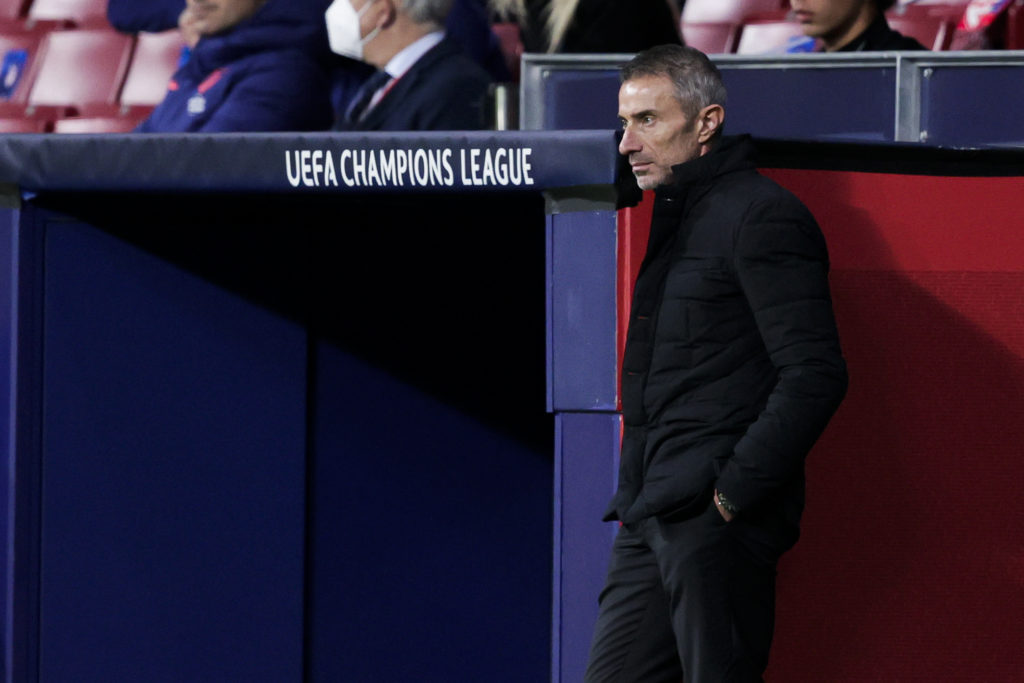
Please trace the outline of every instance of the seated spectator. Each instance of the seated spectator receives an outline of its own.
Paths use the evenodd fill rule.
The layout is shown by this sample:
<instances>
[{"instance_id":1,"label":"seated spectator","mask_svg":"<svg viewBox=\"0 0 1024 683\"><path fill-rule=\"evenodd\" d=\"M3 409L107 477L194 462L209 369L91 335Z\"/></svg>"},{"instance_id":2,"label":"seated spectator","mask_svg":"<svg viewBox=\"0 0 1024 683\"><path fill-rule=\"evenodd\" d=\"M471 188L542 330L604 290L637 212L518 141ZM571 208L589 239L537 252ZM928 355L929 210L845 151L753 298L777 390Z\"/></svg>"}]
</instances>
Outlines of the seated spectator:
<instances>
[{"instance_id":1,"label":"seated spectator","mask_svg":"<svg viewBox=\"0 0 1024 683\"><path fill-rule=\"evenodd\" d=\"M890 28L885 17L885 12L895 4L896 0L790 0L794 19L802 25L802 31L809 40L794 43L787 51L794 52L824 51L831 52L924 50L924 46L914 38L905 36Z\"/></svg>"},{"instance_id":2,"label":"seated spectator","mask_svg":"<svg viewBox=\"0 0 1024 683\"><path fill-rule=\"evenodd\" d=\"M519 25L525 52L535 53L633 53L661 44L682 44L679 19L680 6L676 0L490 0L490 7L495 14Z\"/></svg>"},{"instance_id":3,"label":"seated spectator","mask_svg":"<svg viewBox=\"0 0 1024 683\"><path fill-rule=\"evenodd\" d=\"M495 81L508 82L512 77L505 60L499 39L491 28L490 13L486 0L455 0L446 22L447 34L491 74ZM185 9L186 0L108 0L107 17L113 27L124 33L136 33L142 31L159 32L179 27L179 19ZM292 0L294 5L303 6L312 13L322 15L333 0ZM357 73L368 75L367 71L356 68ZM346 64L339 64L340 70L345 71Z\"/></svg>"},{"instance_id":4,"label":"seated spectator","mask_svg":"<svg viewBox=\"0 0 1024 683\"><path fill-rule=\"evenodd\" d=\"M367 62L380 70L368 80L364 95L358 95L334 125L336 130L470 130L486 128L485 104L493 78L446 35L444 28L453 0L334 0L325 15L331 50L346 57Z\"/></svg>"},{"instance_id":5,"label":"seated spectator","mask_svg":"<svg viewBox=\"0 0 1024 683\"><path fill-rule=\"evenodd\" d=\"M171 79L165 98L138 128L138 132L308 131L328 129L332 118L329 72L324 59L322 14L309 11L311 3L294 0L188 0L179 21L185 32L194 31L197 39L189 57Z\"/></svg>"}]
</instances>

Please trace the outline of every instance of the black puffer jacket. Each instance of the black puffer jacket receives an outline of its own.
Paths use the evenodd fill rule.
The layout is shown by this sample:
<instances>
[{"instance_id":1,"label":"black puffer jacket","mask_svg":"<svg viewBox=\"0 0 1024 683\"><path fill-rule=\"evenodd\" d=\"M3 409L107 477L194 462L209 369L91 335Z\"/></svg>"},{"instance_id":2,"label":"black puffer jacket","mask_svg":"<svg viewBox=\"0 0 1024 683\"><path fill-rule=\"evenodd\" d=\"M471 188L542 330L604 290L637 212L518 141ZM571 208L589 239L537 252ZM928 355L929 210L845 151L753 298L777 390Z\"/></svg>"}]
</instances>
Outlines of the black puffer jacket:
<instances>
[{"instance_id":1,"label":"black puffer jacket","mask_svg":"<svg viewBox=\"0 0 1024 683\"><path fill-rule=\"evenodd\" d=\"M652 515L685 518L706 509L716 486L745 514L753 515L763 506L780 511L794 525L803 507L803 460L846 394L847 376L831 305L826 244L814 217L795 196L755 171L752 141L743 137L724 139L711 153L674 168L675 184L657 189L649 245L635 285L622 371L623 441L618 489L604 517L631 523Z\"/></svg>"}]
</instances>

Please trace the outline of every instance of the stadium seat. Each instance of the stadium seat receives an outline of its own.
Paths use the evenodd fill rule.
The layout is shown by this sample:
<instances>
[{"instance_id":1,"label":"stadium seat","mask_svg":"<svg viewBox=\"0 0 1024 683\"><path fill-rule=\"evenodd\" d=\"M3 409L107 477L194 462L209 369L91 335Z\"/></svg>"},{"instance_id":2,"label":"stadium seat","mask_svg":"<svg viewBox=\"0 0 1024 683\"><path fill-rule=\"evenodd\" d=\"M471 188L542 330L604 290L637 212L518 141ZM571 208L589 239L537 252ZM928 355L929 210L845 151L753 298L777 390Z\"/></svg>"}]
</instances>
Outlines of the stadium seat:
<instances>
[{"instance_id":1,"label":"stadium seat","mask_svg":"<svg viewBox=\"0 0 1024 683\"><path fill-rule=\"evenodd\" d=\"M180 61L184 44L179 31L175 29L158 33L139 33L137 37L130 66L128 70L119 100L124 107L156 106L165 96L168 81L175 72Z\"/></svg>"},{"instance_id":2,"label":"stadium seat","mask_svg":"<svg viewBox=\"0 0 1024 683\"><path fill-rule=\"evenodd\" d=\"M680 30L686 44L694 47L708 54L735 53L741 25L752 17L768 14L777 14L788 8L788 0L687 0L683 6L680 18Z\"/></svg>"},{"instance_id":3,"label":"stadium seat","mask_svg":"<svg viewBox=\"0 0 1024 683\"><path fill-rule=\"evenodd\" d=\"M693 47L707 54L716 54L731 53L735 51L736 43L740 27L740 23L724 23L682 22L681 27L682 35L686 45Z\"/></svg>"},{"instance_id":4,"label":"stadium seat","mask_svg":"<svg viewBox=\"0 0 1024 683\"><path fill-rule=\"evenodd\" d=\"M500 47L513 82L518 83L520 79L521 57L524 51L520 27L516 22L497 22L490 25L498 39Z\"/></svg>"},{"instance_id":5,"label":"stadium seat","mask_svg":"<svg viewBox=\"0 0 1024 683\"><path fill-rule=\"evenodd\" d=\"M106 10L107 0L32 0L25 15L29 21L58 22L66 22L72 25L81 27L88 26L102 26L107 25Z\"/></svg>"},{"instance_id":6,"label":"stadium seat","mask_svg":"<svg viewBox=\"0 0 1024 683\"><path fill-rule=\"evenodd\" d=\"M46 133L52 131L52 122L43 118L36 119L34 118L19 117L15 118L0 118L0 134L7 133Z\"/></svg>"},{"instance_id":7,"label":"stadium seat","mask_svg":"<svg viewBox=\"0 0 1024 683\"><path fill-rule=\"evenodd\" d=\"M704 24L713 23L740 24L752 15L775 12L788 8L788 0L686 0L681 13L681 21L683 25L687 23L699 23Z\"/></svg>"},{"instance_id":8,"label":"stadium seat","mask_svg":"<svg viewBox=\"0 0 1024 683\"><path fill-rule=\"evenodd\" d=\"M780 17L773 19L758 19L747 22L740 28L740 33L735 52L744 55L777 54L785 52L786 46L791 39L804 37L799 23Z\"/></svg>"},{"instance_id":9,"label":"stadium seat","mask_svg":"<svg viewBox=\"0 0 1024 683\"><path fill-rule=\"evenodd\" d=\"M70 117L56 120L53 125L53 132L58 133L131 133L141 120L131 116L102 116L100 117Z\"/></svg>"},{"instance_id":10,"label":"stadium seat","mask_svg":"<svg viewBox=\"0 0 1024 683\"><path fill-rule=\"evenodd\" d=\"M0 102L6 107L12 104L26 103L39 60L40 45L46 33L42 30L31 30L24 27L12 27L0 32Z\"/></svg>"},{"instance_id":11,"label":"stadium seat","mask_svg":"<svg viewBox=\"0 0 1024 683\"><path fill-rule=\"evenodd\" d=\"M955 27L955 20L943 16L939 14L915 10L926 10L925 7L915 8L911 6L903 13L887 16L887 20L891 28L905 36L914 38L928 49L938 51L948 49Z\"/></svg>"},{"instance_id":12,"label":"stadium seat","mask_svg":"<svg viewBox=\"0 0 1024 683\"><path fill-rule=\"evenodd\" d=\"M89 105L117 105L131 56L135 38L108 29L78 29L49 32L41 43L38 67L28 98L28 105L74 108Z\"/></svg>"},{"instance_id":13,"label":"stadium seat","mask_svg":"<svg viewBox=\"0 0 1024 683\"><path fill-rule=\"evenodd\" d=\"M0 24L4 24L21 21L25 18L29 3L29 0L0 0Z\"/></svg>"},{"instance_id":14,"label":"stadium seat","mask_svg":"<svg viewBox=\"0 0 1024 683\"><path fill-rule=\"evenodd\" d=\"M1020 50L1024 49L1024 5L1018 2L1011 5L1007 11L1007 20L1005 44L1004 47L1009 50Z\"/></svg>"}]
</instances>

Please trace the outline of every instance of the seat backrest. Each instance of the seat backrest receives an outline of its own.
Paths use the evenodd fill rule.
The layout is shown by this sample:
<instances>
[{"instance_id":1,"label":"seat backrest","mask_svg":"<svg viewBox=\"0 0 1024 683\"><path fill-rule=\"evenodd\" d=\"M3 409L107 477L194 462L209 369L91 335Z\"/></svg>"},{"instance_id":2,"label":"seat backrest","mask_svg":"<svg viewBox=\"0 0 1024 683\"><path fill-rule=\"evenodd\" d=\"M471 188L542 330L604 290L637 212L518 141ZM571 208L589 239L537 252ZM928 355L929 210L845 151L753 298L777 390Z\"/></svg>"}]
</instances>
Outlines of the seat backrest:
<instances>
[{"instance_id":1,"label":"seat backrest","mask_svg":"<svg viewBox=\"0 0 1024 683\"><path fill-rule=\"evenodd\" d=\"M915 39L930 50L940 51L948 48L950 43L955 25L952 20L933 14L915 12L886 17L891 29L904 35Z\"/></svg>"},{"instance_id":2,"label":"seat backrest","mask_svg":"<svg viewBox=\"0 0 1024 683\"><path fill-rule=\"evenodd\" d=\"M58 119L53 123L53 132L58 133L125 133L132 132L136 126L140 123L141 119L133 117L111 116L107 117L88 117L82 118L74 117Z\"/></svg>"},{"instance_id":3,"label":"seat backrest","mask_svg":"<svg viewBox=\"0 0 1024 683\"><path fill-rule=\"evenodd\" d=\"M46 32L13 29L9 31L0 32L0 102L19 103L26 102L34 77L37 72L40 52L40 44Z\"/></svg>"},{"instance_id":4,"label":"seat backrest","mask_svg":"<svg viewBox=\"0 0 1024 683\"><path fill-rule=\"evenodd\" d=\"M496 22L491 25L492 30L498 39L500 48L506 64L512 77L513 82L519 82L521 67L520 63L524 50L520 26L514 22Z\"/></svg>"},{"instance_id":5,"label":"seat backrest","mask_svg":"<svg viewBox=\"0 0 1024 683\"><path fill-rule=\"evenodd\" d=\"M682 35L686 45L693 47L707 54L721 54L734 52L740 27L740 23L713 23L683 22L681 26Z\"/></svg>"},{"instance_id":6,"label":"seat backrest","mask_svg":"<svg viewBox=\"0 0 1024 683\"><path fill-rule=\"evenodd\" d=\"M26 15L29 20L56 21L69 21L75 24L99 24L106 23L106 10L107 0L31 0Z\"/></svg>"},{"instance_id":7,"label":"seat backrest","mask_svg":"<svg viewBox=\"0 0 1024 683\"><path fill-rule=\"evenodd\" d=\"M0 117L0 133L43 133L50 132L51 123L44 119L36 119L25 117L10 118Z\"/></svg>"},{"instance_id":8,"label":"seat backrest","mask_svg":"<svg viewBox=\"0 0 1024 683\"><path fill-rule=\"evenodd\" d=\"M71 29L48 32L41 45L38 67L28 98L29 105L70 107L92 104L117 104L131 56L134 38L110 29Z\"/></svg>"},{"instance_id":9,"label":"seat backrest","mask_svg":"<svg viewBox=\"0 0 1024 683\"><path fill-rule=\"evenodd\" d=\"M165 96L168 82L177 69L185 46L180 31L174 29L158 33L138 33L132 59L120 97L121 104L129 106L154 106L160 103Z\"/></svg>"},{"instance_id":10,"label":"seat backrest","mask_svg":"<svg viewBox=\"0 0 1024 683\"><path fill-rule=\"evenodd\" d=\"M751 55L764 54L776 54L785 52L787 45L791 39L805 38L798 22L782 19L775 20L753 21L744 24L741 28L736 50L737 54Z\"/></svg>"},{"instance_id":11,"label":"seat backrest","mask_svg":"<svg viewBox=\"0 0 1024 683\"><path fill-rule=\"evenodd\" d=\"M29 0L0 0L0 21L5 22L17 21L25 18L29 3Z\"/></svg>"},{"instance_id":12,"label":"seat backrest","mask_svg":"<svg viewBox=\"0 0 1024 683\"><path fill-rule=\"evenodd\" d=\"M686 0L681 12L681 24L694 23L729 23L740 24L752 15L779 11L788 8L788 0Z\"/></svg>"}]
</instances>

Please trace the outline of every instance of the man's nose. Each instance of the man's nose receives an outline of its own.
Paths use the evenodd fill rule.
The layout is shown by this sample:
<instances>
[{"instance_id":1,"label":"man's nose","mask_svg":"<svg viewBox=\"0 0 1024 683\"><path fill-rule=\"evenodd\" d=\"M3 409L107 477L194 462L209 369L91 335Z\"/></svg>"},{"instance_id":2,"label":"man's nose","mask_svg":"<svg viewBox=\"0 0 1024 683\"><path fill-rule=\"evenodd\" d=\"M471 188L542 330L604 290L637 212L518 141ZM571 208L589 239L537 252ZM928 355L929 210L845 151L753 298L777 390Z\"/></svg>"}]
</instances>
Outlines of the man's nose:
<instances>
[{"instance_id":1,"label":"man's nose","mask_svg":"<svg viewBox=\"0 0 1024 683\"><path fill-rule=\"evenodd\" d=\"M619 153L625 155L640 150L641 146L635 133L633 133L631 128L627 127L624 130L619 146Z\"/></svg>"}]
</instances>

